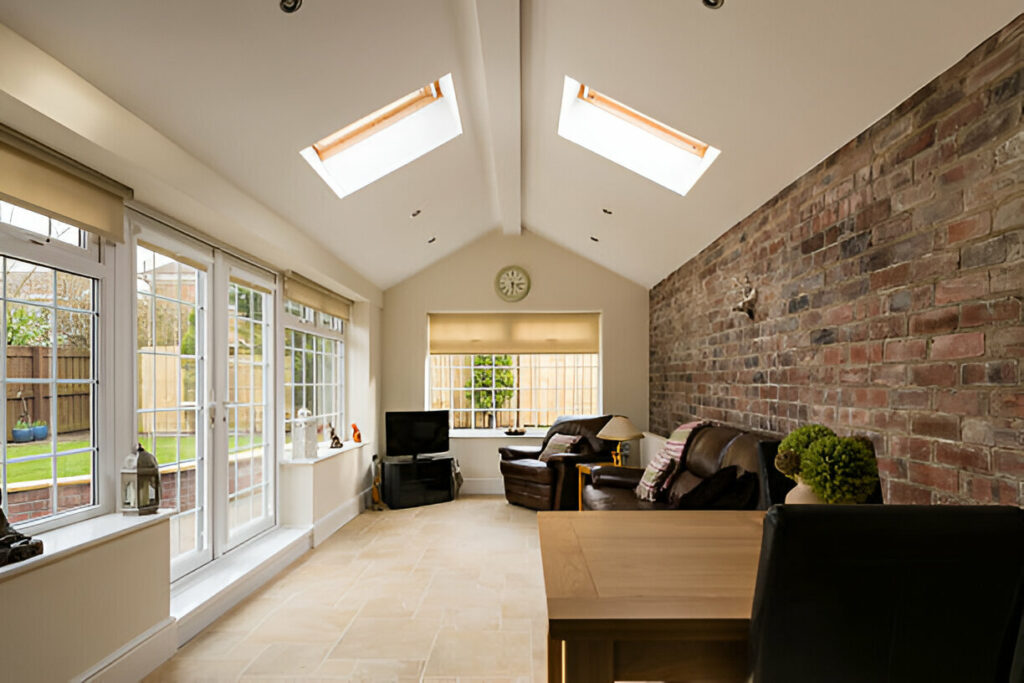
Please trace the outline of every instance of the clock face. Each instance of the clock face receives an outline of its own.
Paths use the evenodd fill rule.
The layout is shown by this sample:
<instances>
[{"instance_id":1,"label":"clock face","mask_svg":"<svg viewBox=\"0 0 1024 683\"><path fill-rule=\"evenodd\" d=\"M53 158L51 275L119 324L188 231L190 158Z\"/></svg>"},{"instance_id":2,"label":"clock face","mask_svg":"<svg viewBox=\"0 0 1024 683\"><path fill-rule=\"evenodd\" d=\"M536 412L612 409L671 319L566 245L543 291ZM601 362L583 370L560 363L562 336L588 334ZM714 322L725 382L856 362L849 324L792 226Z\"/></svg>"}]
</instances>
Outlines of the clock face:
<instances>
[{"instance_id":1,"label":"clock face","mask_svg":"<svg viewBox=\"0 0 1024 683\"><path fill-rule=\"evenodd\" d=\"M507 266L499 271L495 279L495 289L497 293L503 300L511 302L522 300L528 293L530 289L530 278L524 269L518 266Z\"/></svg>"}]
</instances>

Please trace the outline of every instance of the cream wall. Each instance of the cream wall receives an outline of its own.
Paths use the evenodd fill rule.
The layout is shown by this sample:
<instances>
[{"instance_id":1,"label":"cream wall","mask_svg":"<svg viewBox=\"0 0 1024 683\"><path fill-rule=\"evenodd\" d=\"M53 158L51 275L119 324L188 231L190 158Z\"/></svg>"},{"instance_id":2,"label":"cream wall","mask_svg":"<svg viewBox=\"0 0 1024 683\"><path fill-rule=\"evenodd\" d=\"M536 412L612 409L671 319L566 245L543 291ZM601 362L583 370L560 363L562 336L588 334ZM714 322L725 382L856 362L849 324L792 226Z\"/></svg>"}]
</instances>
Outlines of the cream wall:
<instances>
[{"instance_id":1,"label":"cream wall","mask_svg":"<svg viewBox=\"0 0 1024 683\"><path fill-rule=\"evenodd\" d=\"M526 230L519 236L505 236L496 230L384 292L383 323L383 381L382 412L390 410L419 410L425 408L428 312L491 312L598 311L602 313L602 397L604 412L627 415L641 429L648 428L648 293L647 289ZM465 476L484 489L500 488L496 447L508 439L453 439L452 452L460 459ZM493 280L500 267L513 264L524 267L531 277L531 292L520 303L505 303L494 293ZM379 430L382 452L384 436L382 423ZM467 492L478 492L483 489L467 488Z\"/></svg>"}]
</instances>

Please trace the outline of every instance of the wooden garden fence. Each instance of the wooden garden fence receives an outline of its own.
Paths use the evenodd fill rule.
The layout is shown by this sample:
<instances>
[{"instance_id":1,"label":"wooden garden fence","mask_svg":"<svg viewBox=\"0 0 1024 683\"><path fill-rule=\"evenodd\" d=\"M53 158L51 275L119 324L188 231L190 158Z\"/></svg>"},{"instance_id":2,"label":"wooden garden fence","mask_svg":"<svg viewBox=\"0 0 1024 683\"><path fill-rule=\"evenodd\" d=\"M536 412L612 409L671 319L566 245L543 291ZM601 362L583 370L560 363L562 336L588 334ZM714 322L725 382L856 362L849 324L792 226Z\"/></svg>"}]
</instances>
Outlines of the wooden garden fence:
<instances>
[{"instance_id":1,"label":"wooden garden fence","mask_svg":"<svg viewBox=\"0 0 1024 683\"><path fill-rule=\"evenodd\" d=\"M52 383L19 383L17 378L49 378L51 374L51 348L39 346L8 346L7 351L6 415L7 437L9 441L12 437L11 430L26 408L31 421L44 420L49 424L51 416ZM58 434L89 429L91 421L89 383L58 385L57 398ZM61 347L57 359L57 378L62 379L87 378L91 376L91 359L89 348L71 348Z\"/></svg>"}]
</instances>

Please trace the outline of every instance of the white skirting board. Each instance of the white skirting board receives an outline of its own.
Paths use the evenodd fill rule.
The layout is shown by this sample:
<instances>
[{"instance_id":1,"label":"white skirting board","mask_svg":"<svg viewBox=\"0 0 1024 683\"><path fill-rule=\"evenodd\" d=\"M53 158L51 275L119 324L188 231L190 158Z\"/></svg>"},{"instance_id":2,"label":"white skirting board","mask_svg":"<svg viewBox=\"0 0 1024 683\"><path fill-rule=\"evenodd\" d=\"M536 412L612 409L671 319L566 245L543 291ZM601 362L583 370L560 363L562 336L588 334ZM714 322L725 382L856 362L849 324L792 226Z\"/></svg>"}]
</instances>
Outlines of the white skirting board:
<instances>
[{"instance_id":1,"label":"white skirting board","mask_svg":"<svg viewBox=\"0 0 1024 683\"><path fill-rule=\"evenodd\" d=\"M460 491L460 495L500 495L504 494L504 485L502 477L495 477L491 478L465 478Z\"/></svg>"},{"instance_id":2,"label":"white skirting board","mask_svg":"<svg viewBox=\"0 0 1024 683\"><path fill-rule=\"evenodd\" d=\"M359 515L366 507L366 501L370 493L370 489L366 489L354 497L346 501L317 521L313 526L313 547L317 547L347 523Z\"/></svg>"},{"instance_id":3,"label":"white skirting board","mask_svg":"<svg viewBox=\"0 0 1024 683\"><path fill-rule=\"evenodd\" d=\"M176 630L176 621L169 617L143 633L107 657L89 670L72 679L72 681L88 681L92 683L127 683L139 681L166 660L173 655L177 647Z\"/></svg>"}]
</instances>

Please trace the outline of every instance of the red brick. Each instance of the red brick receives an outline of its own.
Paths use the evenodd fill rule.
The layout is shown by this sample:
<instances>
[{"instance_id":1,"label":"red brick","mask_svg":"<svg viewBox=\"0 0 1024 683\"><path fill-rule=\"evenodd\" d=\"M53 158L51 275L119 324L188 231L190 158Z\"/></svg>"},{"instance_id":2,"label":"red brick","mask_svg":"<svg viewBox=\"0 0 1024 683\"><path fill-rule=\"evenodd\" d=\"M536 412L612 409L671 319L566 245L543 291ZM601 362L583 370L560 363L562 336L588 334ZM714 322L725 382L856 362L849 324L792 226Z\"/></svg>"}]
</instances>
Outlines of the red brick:
<instances>
[{"instance_id":1,"label":"red brick","mask_svg":"<svg viewBox=\"0 0 1024 683\"><path fill-rule=\"evenodd\" d=\"M930 352L930 358L935 360L976 357L985 354L985 333L978 332L976 333L968 333L954 334L937 337L932 340Z\"/></svg>"},{"instance_id":2,"label":"red brick","mask_svg":"<svg viewBox=\"0 0 1024 683\"><path fill-rule=\"evenodd\" d=\"M915 435L950 440L959 440L959 421L955 415L930 413L916 415L912 420L911 430Z\"/></svg>"},{"instance_id":3,"label":"red brick","mask_svg":"<svg viewBox=\"0 0 1024 683\"><path fill-rule=\"evenodd\" d=\"M890 481L888 484L888 497L884 502L888 504L899 504L926 505L931 504L931 491L916 485L899 481Z\"/></svg>"},{"instance_id":4,"label":"red brick","mask_svg":"<svg viewBox=\"0 0 1024 683\"><path fill-rule=\"evenodd\" d=\"M968 327L1010 320L1019 320L1021 316L1021 302L1016 299L1005 299L997 301L981 303L962 304L960 319L962 327Z\"/></svg>"},{"instance_id":5,"label":"red brick","mask_svg":"<svg viewBox=\"0 0 1024 683\"><path fill-rule=\"evenodd\" d=\"M915 360L925 358L927 345L924 339L896 340L891 339L885 342L884 359L887 362Z\"/></svg>"},{"instance_id":6,"label":"red brick","mask_svg":"<svg viewBox=\"0 0 1024 683\"><path fill-rule=\"evenodd\" d=\"M935 462L945 465L955 467L960 469L987 472L992 471L988 450L983 448L965 446L958 444L940 442L936 444Z\"/></svg>"},{"instance_id":7,"label":"red brick","mask_svg":"<svg viewBox=\"0 0 1024 683\"><path fill-rule=\"evenodd\" d=\"M920 389L901 389L891 393L893 407L903 409L926 409L930 407L931 391Z\"/></svg>"},{"instance_id":8,"label":"red brick","mask_svg":"<svg viewBox=\"0 0 1024 683\"><path fill-rule=\"evenodd\" d=\"M1011 476L1020 479L1024 479L1024 452L998 449L993 451L993 467L994 471L1002 475Z\"/></svg>"},{"instance_id":9,"label":"red brick","mask_svg":"<svg viewBox=\"0 0 1024 683\"><path fill-rule=\"evenodd\" d=\"M918 386L955 386L957 377L957 370L956 366L949 364L930 364L926 365L911 366L911 384Z\"/></svg>"},{"instance_id":10,"label":"red brick","mask_svg":"<svg viewBox=\"0 0 1024 683\"><path fill-rule=\"evenodd\" d=\"M955 279L936 282L935 295L935 301L936 305L961 302L967 300L980 298L988 294L988 274L986 270Z\"/></svg>"},{"instance_id":11,"label":"red brick","mask_svg":"<svg viewBox=\"0 0 1024 683\"><path fill-rule=\"evenodd\" d=\"M910 334L933 334L951 332L958 327L960 314L956 306L944 307L946 308L935 309L912 315L909 322L909 328Z\"/></svg>"},{"instance_id":12,"label":"red brick","mask_svg":"<svg viewBox=\"0 0 1024 683\"><path fill-rule=\"evenodd\" d=\"M933 449L936 442L930 439L914 437L894 436L891 439L891 454L895 457L906 460L915 460L925 462L931 461Z\"/></svg>"},{"instance_id":13,"label":"red brick","mask_svg":"<svg viewBox=\"0 0 1024 683\"><path fill-rule=\"evenodd\" d=\"M994 416L1003 417L1024 418L1024 390L1000 390L993 392L991 400L992 404L991 411Z\"/></svg>"},{"instance_id":14,"label":"red brick","mask_svg":"<svg viewBox=\"0 0 1024 683\"><path fill-rule=\"evenodd\" d=\"M942 412L967 416L977 416L987 414L987 393L979 391L962 390L958 391L937 391L935 395L935 410Z\"/></svg>"},{"instance_id":15,"label":"red brick","mask_svg":"<svg viewBox=\"0 0 1024 683\"><path fill-rule=\"evenodd\" d=\"M908 478L910 482L954 493L959 493L959 476L957 470L946 467L941 467L912 461L908 465Z\"/></svg>"},{"instance_id":16,"label":"red brick","mask_svg":"<svg viewBox=\"0 0 1024 683\"><path fill-rule=\"evenodd\" d=\"M989 333L989 349L991 354L998 357L1015 358L1024 357L1024 326L1017 326L997 329Z\"/></svg>"},{"instance_id":17,"label":"red brick","mask_svg":"<svg viewBox=\"0 0 1024 683\"><path fill-rule=\"evenodd\" d=\"M947 229L946 244L952 244L984 235L990 231L991 227L991 218L989 212L983 212L950 224Z\"/></svg>"},{"instance_id":18,"label":"red brick","mask_svg":"<svg viewBox=\"0 0 1024 683\"><path fill-rule=\"evenodd\" d=\"M889 479L906 479L907 475L907 463L900 459L889 457L877 457L877 461L879 472L882 478Z\"/></svg>"}]
</instances>

